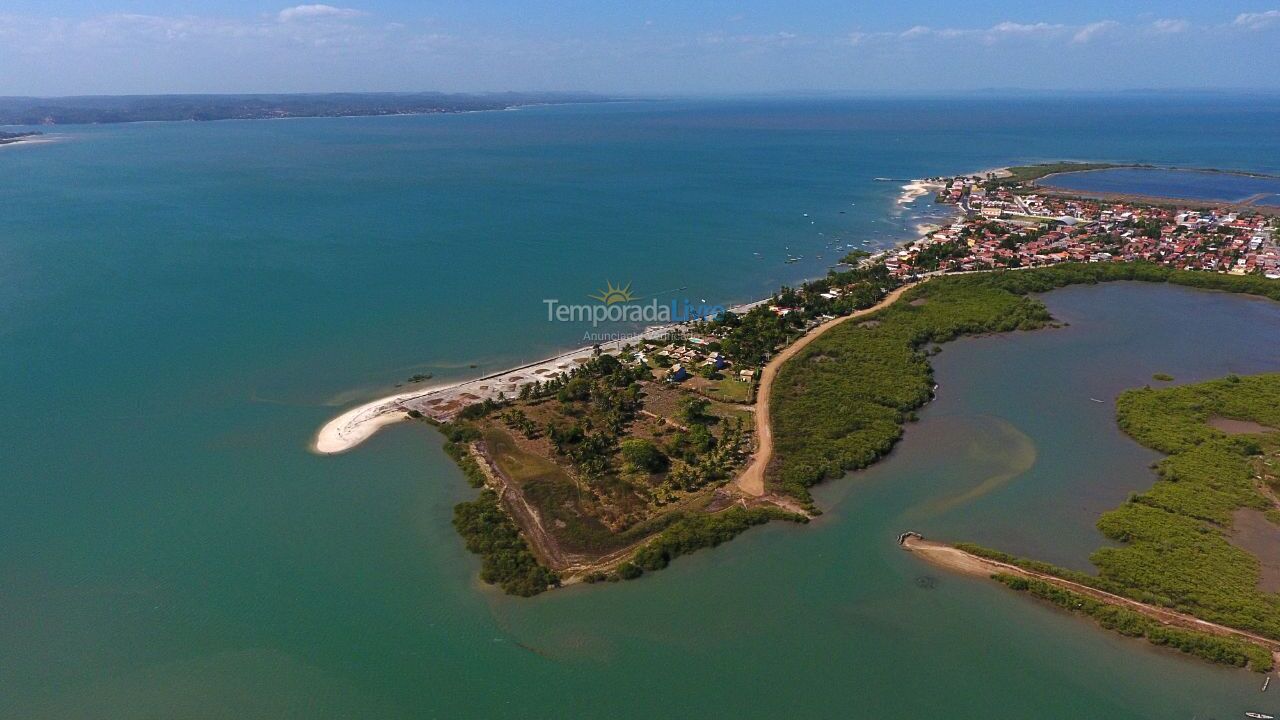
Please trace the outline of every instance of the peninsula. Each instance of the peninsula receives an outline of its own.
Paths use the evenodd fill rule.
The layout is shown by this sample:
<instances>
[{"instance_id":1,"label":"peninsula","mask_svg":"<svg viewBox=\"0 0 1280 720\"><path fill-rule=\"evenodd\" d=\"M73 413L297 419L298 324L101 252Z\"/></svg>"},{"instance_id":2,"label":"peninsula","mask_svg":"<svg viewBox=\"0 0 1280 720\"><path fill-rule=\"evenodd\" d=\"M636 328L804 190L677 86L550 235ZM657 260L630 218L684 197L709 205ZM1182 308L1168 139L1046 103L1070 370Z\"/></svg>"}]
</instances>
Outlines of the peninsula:
<instances>
[{"instance_id":1,"label":"peninsula","mask_svg":"<svg viewBox=\"0 0 1280 720\"><path fill-rule=\"evenodd\" d=\"M626 580L663 567L682 554L723 542L752 526L777 519L805 522L820 513L809 494L811 485L872 464L889 452L935 389L929 358L939 344L964 335L1045 328L1054 321L1033 294L1072 284L1124 280L1165 282L1280 299L1280 258L1274 218L1266 213L1205 207L1172 207L1046 195L1030 180L1043 174L1038 169L1014 169L916 182L909 192L925 188L957 209L956 221L889 252L852 254L825 276L706 321L652 329L640 336L581 350L472 381L400 394L347 412L321 429L314 447L322 453L347 450L388 422L414 418L436 425L448 440L446 448L481 494L455 510L455 524L470 549L482 555L482 580L524 596L569 583Z\"/></svg>"}]
</instances>

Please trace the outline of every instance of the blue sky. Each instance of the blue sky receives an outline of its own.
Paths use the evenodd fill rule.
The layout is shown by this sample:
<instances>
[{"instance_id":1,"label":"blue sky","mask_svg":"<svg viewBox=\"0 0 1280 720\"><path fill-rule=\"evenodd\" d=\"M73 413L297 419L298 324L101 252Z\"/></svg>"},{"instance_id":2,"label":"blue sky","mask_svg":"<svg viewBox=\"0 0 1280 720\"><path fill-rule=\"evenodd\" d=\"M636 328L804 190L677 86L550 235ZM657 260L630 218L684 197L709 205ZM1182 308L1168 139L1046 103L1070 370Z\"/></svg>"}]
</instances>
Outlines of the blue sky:
<instances>
[{"instance_id":1,"label":"blue sky","mask_svg":"<svg viewBox=\"0 0 1280 720\"><path fill-rule=\"evenodd\" d=\"M982 0L869 3L830 0L670 2L587 0L470 1L344 0L298 5L260 0L5 0L0 10L0 94L47 95L97 93L337 91L342 90L584 90L621 93L720 94L793 91L918 92L996 88L1099 90L1138 88L1241 88L1280 90L1280 0L1267 4L1174 0L1122 3L1088 0L1050 5L1010 0Z\"/></svg>"}]
</instances>

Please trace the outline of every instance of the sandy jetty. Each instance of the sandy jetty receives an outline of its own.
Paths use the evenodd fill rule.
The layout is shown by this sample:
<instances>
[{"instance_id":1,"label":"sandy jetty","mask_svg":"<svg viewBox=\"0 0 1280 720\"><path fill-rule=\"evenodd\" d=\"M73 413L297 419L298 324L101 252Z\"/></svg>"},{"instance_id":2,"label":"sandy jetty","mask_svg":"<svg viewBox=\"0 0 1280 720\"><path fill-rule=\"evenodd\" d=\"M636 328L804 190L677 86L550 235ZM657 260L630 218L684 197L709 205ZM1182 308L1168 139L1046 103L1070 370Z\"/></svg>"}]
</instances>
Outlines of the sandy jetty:
<instances>
[{"instance_id":1,"label":"sandy jetty","mask_svg":"<svg viewBox=\"0 0 1280 720\"><path fill-rule=\"evenodd\" d=\"M360 444L385 426L406 419L410 411L416 411L427 417L441 421L451 420L463 407L489 399L497 399L500 394L510 397L518 395L522 386L554 378L590 360L595 355L595 346L586 346L539 361L470 380L424 388L385 397L348 410L327 423L318 432L311 446L314 451L325 455L344 452ZM658 339L670 333L687 330L688 322L647 328L642 333L598 345L602 353L619 353L624 346L638 344L641 339ZM740 314L770 300L766 299L730 308L732 312Z\"/></svg>"}]
</instances>

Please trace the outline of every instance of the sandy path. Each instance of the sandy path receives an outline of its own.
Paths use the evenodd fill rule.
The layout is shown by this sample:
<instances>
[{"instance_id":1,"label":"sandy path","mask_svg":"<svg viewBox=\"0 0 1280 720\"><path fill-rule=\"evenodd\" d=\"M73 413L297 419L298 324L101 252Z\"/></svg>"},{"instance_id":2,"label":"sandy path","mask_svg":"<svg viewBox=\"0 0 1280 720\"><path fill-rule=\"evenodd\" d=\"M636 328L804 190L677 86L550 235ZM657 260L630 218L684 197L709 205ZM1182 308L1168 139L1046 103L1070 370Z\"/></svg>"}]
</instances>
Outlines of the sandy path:
<instances>
[{"instance_id":1,"label":"sandy path","mask_svg":"<svg viewBox=\"0 0 1280 720\"><path fill-rule=\"evenodd\" d=\"M773 444L770 422L770 398L773 381L781 366L815 339L832 328L846 322L878 311L892 304L905 292L919 283L911 283L895 289L876 305L833 320L815 328L786 348L771 360L762 371L755 409L755 431L757 439L757 450L750 464L735 481L736 488L751 496L763 496L765 489L764 478L767 467L772 458Z\"/></svg>"},{"instance_id":2,"label":"sandy path","mask_svg":"<svg viewBox=\"0 0 1280 720\"><path fill-rule=\"evenodd\" d=\"M902 543L904 548L939 566L966 574L985 577L998 573L1043 581L1069 591L1111 604L1125 607L1152 618L1162 623L1217 635L1231 637L1259 645L1280 654L1280 641L1200 619L1194 616L1158 606L1151 605L1048 574L1029 570L1010 564L978 556L943 543L934 542L911 536Z\"/></svg>"}]
</instances>

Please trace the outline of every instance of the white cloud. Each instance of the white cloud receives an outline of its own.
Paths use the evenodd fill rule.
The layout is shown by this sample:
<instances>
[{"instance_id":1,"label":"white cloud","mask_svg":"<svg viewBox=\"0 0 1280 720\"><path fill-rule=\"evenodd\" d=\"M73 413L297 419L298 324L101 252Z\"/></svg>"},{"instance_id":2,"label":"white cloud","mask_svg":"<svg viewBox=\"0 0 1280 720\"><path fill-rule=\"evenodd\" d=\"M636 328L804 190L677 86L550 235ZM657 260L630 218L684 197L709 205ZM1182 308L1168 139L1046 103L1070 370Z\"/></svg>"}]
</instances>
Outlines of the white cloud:
<instances>
[{"instance_id":1,"label":"white cloud","mask_svg":"<svg viewBox=\"0 0 1280 720\"><path fill-rule=\"evenodd\" d=\"M1085 43L1089 42L1096 37L1118 27L1120 23L1110 20L1091 23L1083 26L1073 35L1072 43Z\"/></svg>"},{"instance_id":2,"label":"white cloud","mask_svg":"<svg viewBox=\"0 0 1280 720\"><path fill-rule=\"evenodd\" d=\"M1174 34L1184 32L1190 28L1190 23L1183 19L1157 19L1152 23L1151 27L1154 32L1162 34Z\"/></svg>"},{"instance_id":3,"label":"white cloud","mask_svg":"<svg viewBox=\"0 0 1280 720\"><path fill-rule=\"evenodd\" d=\"M989 31L998 34L1007 34L1022 35L1057 30L1063 26L1041 22L1029 24L1019 23L1006 21L993 26Z\"/></svg>"},{"instance_id":4,"label":"white cloud","mask_svg":"<svg viewBox=\"0 0 1280 720\"><path fill-rule=\"evenodd\" d=\"M702 36L700 42L705 45L737 45L759 47L784 47L792 45L807 43L806 39L794 33L783 31L761 35L755 34L729 35L721 33L715 33Z\"/></svg>"},{"instance_id":5,"label":"white cloud","mask_svg":"<svg viewBox=\"0 0 1280 720\"><path fill-rule=\"evenodd\" d=\"M351 18L363 15L363 11L347 8L343 8L322 4L304 4L284 9L279 12L277 18L281 22L288 22L321 18Z\"/></svg>"},{"instance_id":6,"label":"white cloud","mask_svg":"<svg viewBox=\"0 0 1280 720\"><path fill-rule=\"evenodd\" d=\"M1280 22L1280 10L1270 10L1264 12L1242 13L1235 18L1233 25L1250 30L1261 30L1272 26Z\"/></svg>"},{"instance_id":7,"label":"white cloud","mask_svg":"<svg viewBox=\"0 0 1280 720\"><path fill-rule=\"evenodd\" d=\"M1065 26L1043 22L1033 23L1022 23L1006 21L987 28L933 28L922 25L918 25L896 34L890 33L878 33L873 35L880 37L896 37L904 39L934 38L951 39L965 38L974 39L990 45L1004 38L1027 37L1050 34L1063 30ZM855 45L874 36L862 33L855 33L849 37Z\"/></svg>"}]
</instances>

